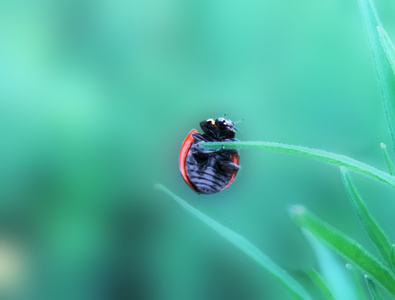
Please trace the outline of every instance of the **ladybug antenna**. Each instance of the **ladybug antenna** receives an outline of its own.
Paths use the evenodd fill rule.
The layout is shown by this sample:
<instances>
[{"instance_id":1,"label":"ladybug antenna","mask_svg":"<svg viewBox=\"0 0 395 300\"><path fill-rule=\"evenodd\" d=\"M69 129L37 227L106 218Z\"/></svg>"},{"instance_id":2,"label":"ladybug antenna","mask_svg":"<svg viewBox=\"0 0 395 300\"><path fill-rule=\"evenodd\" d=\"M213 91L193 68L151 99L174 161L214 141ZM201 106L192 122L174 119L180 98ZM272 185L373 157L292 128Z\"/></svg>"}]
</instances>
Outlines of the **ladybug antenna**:
<instances>
[{"instance_id":1,"label":"ladybug antenna","mask_svg":"<svg viewBox=\"0 0 395 300\"><path fill-rule=\"evenodd\" d=\"M233 124L236 124L244 121L246 119L242 118L244 119L241 119L237 121L233 122ZM239 129L233 126L233 129L236 131L241 131Z\"/></svg>"},{"instance_id":2,"label":"ladybug antenna","mask_svg":"<svg viewBox=\"0 0 395 300\"><path fill-rule=\"evenodd\" d=\"M245 121L244 117L243 119L241 119L232 123L236 124L244 121Z\"/></svg>"}]
</instances>

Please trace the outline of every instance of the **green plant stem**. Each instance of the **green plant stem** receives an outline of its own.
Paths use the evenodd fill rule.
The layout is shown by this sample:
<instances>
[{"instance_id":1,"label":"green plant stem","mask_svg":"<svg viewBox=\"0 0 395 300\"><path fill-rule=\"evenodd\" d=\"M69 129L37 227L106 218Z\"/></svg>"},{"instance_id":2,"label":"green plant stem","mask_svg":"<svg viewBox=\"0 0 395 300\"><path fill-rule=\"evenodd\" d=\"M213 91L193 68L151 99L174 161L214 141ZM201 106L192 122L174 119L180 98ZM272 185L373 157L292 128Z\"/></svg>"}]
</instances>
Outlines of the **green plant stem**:
<instances>
[{"instance_id":1,"label":"green plant stem","mask_svg":"<svg viewBox=\"0 0 395 300\"><path fill-rule=\"evenodd\" d=\"M392 244L391 247L390 259L391 263L392 269L395 270L395 244Z\"/></svg>"},{"instance_id":2,"label":"green plant stem","mask_svg":"<svg viewBox=\"0 0 395 300\"><path fill-rule=\"evenodd\" d=\"M238 141L236 142L203 142L199 143L200 148L218 150L222 148L225 149L235 149L258 148L258 149L295 154L316 159L347 168L369 176L386 183L395 188L395 177L383 171L377 169L369 165L346 156L329 152L322 150L305 147L272 142L253 141L245 142Z\"/></svg>"},{"instance_id":3,"label":"green plant stem","mask_svg":"<svg viewBox=\"0 0 395 300\"><path fill-rule=\"evenodd\" d=\"M312 234L317 238L325 243L347 260L351 261L355 265L357 266L383 286L391 293L395 296L395 277L382 263L359 244L357 242L323 221L314 215L302 206L293 206L290 210L291 215L297 224Z\"/></svg>"},{"instance_id":4,"label":"green plant stem","mask_svg":"<svg viewBox=\"0 0 395 300\"><path fill-rule=\"evenodd\" d=\"M168 195L176 201L181 207L185 209L227 240L233 244L251 258L264 268L276 279L287 288L287 289L296 299L307 300L311 300L312 298L304 288L284 270L277 265L254 245L242 236L226 227L209 217L190 205L184 200L177 196L164 186L160 184L154 186Z\"/></svg>"},{"instance_id":5,"label":"green plant stem","mask_svg":"<svg viewBox=\"0 0 395 300\"><path fill-rule=\"evenodd\" d=\"M349 263L347 263L346 266L346 268L350 271L354 282L355 288L358 294L358 299L361 300L367 300L367 296L364 290L361 282L360 273L354 266Z\"/></svg>"},{"instance_id":6,"label":"green plant stem","mask_svg":"<svg viewBox=\"0 0 395 300\"><path fill-rule=\"evenodd\" d=\"M394 152L395 142L395 109L394 111L395 103L395 79L391 64L385 52L386 48L383 49L383 47L390 45L390 41L386 39L389 36L385 36L384 31L373 3L371 0L359 0L360 9L364 22L366 28L372 51L374 66L375 66L379 84L383 101L384 109L390 134L392 139ZM390 51L390 48L386 49Z\"/></svg>"},{"instance_id":7,"label":"green plant stem","mask_svg":"<svg viewBox=\"0 0 395 300\"><path fill-rule=\"evenodd\" d=\"M376 285L375 285L374 281L372 281L366 274L365 277L369 292L373 300L382 300L382 298L380 294L377 289Z\"/></svg>"},{"instance_id":8,"label":"green plant stem","mask_svg":"<svg viewBox=\"0 0 395 300\"><path fill-rule=\"evenodd\" d=\"M377 25L377 29L379 36L380 41L383 49L386 54L391 67L394 74L395 76L395 49L387 33L383 27L379 25L378 27Z\"/></svg>"},{"instance_id":9,"label":"green plant stem","mask_svg":"<svg viewBox=\"0 0 395 300\"><path fill-rule=\"evenodd\" d=\"M302 232L310 245L313 251L316 258L317 265L319 266L321 276L324 278L327 285L335 299L340 300L362 300L357 297L357 293L352 284L347 271L344 267L344 264L339 262L339 260L335 253L330 249L321 241L309 231L302 227Z\"/></svg>"},{"instance_id":10,"label":"green plant stem","mask_svg":"<svg viewBox=\"0 0 395 300\"><path fill-rule=\"evenodd\" d=\"M380 146L383 151L384 157L390 174L393 175L394 175L394 167L393 163L390 158L385 144L383 143L381 143Z\"/></svg>"},{"instance_id":11,"label":"green plant stem","mask_svg":"<svg viewBox=\"0 0 395 300\"><path fill-rule=\"evenodd\" d=\"M342 167L341 169L342 179L348 195L355 209L364 228L374 245L375 245L390 268L394 271L391 256L392 246L388 238L384 233L378 224L371 216L365 205L359 195L354 185L351 180L347 170Z\"/></svg>"},{"instance_id":12,"label":"green plant stem","mask_svg":"<svg viewBox=\"0 0 395 300\"><path fill-rule=\"evenodd\" d=\"M327 299L331 300L335 300L335 299L327 285L324 281L320 274L314 269L309 269L311 270L306 271L306 273L313 282L326 298Z\"/></svg>"}]
</instances>

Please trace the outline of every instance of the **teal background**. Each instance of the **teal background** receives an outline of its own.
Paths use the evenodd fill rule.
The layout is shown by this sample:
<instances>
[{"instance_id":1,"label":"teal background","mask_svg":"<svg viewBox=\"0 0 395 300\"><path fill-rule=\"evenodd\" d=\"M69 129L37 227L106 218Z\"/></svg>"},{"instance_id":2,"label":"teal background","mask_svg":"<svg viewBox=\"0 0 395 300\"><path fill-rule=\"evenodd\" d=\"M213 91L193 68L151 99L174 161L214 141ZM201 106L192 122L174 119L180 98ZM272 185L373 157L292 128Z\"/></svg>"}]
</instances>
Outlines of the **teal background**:
<instances>
[{"instance_id":1,"label":"teal background","mask_svg":"<svg viewBox=\"0 0 395 300\"><path fill-rule=\"evenodd\" d=\"M187 133L201 121L226 115L233 120L239 120L237 138L244 141L271 141L308 146L346 155L386 170L380 143L384 141L392 149L368 42L356 1L183 1L177 0L117 1L30 1L1 1L0 11L0 260L10 263L10 283L0 281L2 297L12 299L290 299L290 295L268 274L237 249L177 206L169 197L152 187L160 182L204 213L246 237L277 263L301 281L313 295L317 292L302 272L316 265L313 252L286 212L289 205L300 203L374 252L345 194L338 168L305 158L253 149L240 151L241 170L233 184L217 195L196 195L183 181L178 169L179 149ZM394 242L393 193L387 186L360 175L352 175L371 212ZM376 4L386 30L395 39L394 2L379 0Z\"/></svg>"}]
</instances>

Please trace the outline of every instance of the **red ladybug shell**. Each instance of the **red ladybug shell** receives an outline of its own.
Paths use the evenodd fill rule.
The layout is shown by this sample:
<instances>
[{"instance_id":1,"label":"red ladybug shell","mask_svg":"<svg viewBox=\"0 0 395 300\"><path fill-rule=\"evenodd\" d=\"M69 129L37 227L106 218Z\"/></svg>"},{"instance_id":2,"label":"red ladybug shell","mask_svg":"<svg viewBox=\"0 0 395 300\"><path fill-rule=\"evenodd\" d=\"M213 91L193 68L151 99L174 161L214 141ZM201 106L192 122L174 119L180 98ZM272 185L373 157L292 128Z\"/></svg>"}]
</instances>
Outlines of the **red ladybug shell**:
<instances>
[{"instance_id":1,"label":"red ladybug shell","mask_svg":"<svg viewBox=\"0 0 395 300\"><path fill-rule=\"evenodd\" d=\"M201 141L234 141L233 122L220 118L216 120L210 119L200 123L205 134L201 134L195 129L189 132L182 145L179 158L179 164L181 175L189 186L198 193L209 194L215 193L221 191L229 186L234 180L239 168L239 155L237 150L223 149L215 151L206 151L198 147L197 143ZM223 129L220 127L222 123L217 122L226 122L228 126ZM231 129L233 132L227 132ZM217 127L215 122L219 124Z\"/></svg>"},{"instance_id":2,"label":"red ladybug shell","mask_svg":"<svg viewBox=\"0 0 395 300\"><path fill-rule=\"evenodd\" d=\"M185 165L186 157L194 140L192 133L198 133L198 131L194 129L189 132L182 145L180 153L179 162L179 166L181 174L184 179L189 186L193 189L195 189L189 180L185 169Z\"/></svg>"}]
</instances>

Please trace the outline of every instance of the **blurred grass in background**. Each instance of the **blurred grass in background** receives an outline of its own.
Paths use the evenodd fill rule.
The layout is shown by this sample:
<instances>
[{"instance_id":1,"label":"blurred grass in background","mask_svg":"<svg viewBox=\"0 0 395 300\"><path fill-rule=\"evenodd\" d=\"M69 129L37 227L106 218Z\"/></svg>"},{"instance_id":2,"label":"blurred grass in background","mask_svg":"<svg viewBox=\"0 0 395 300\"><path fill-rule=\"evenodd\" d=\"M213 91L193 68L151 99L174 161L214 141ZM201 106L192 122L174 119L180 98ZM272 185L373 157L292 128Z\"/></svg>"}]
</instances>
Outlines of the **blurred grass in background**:
<instances>
[{"instance_id":1,"label":"blurred grass in background","mask_svg":"<svg viewBox=\"0 0 395 300\"><path fill-rule=\"evenodd\" d=\"M315 161L276 153L247 150L241 152L241 170L232 186L217 195L198 196L184 183L178 170L178 151L186 134L203 120L225 115L233 120L245 119L238 127L239 140L263 140L305 145L347 155L386 170L379 142L390 144L368 42L356 1L176 1L5 1L0 4L0 293L5 299L289 299L289 295L267 274L173 204L151 187L156 183L163 183L203 212L246 237L286 270L303 278L303 270L315 265L312 252L286 213L287 205L302 203L331 223L335 224L363 244L367 239L346 196L338 169ZM390 188L360 176L354 176L361 194L384 229L395 240L393 212L395 208ZM395 38L395 4L382 0L375 3L390 37Z\"/></svg>"}]
</instances>

